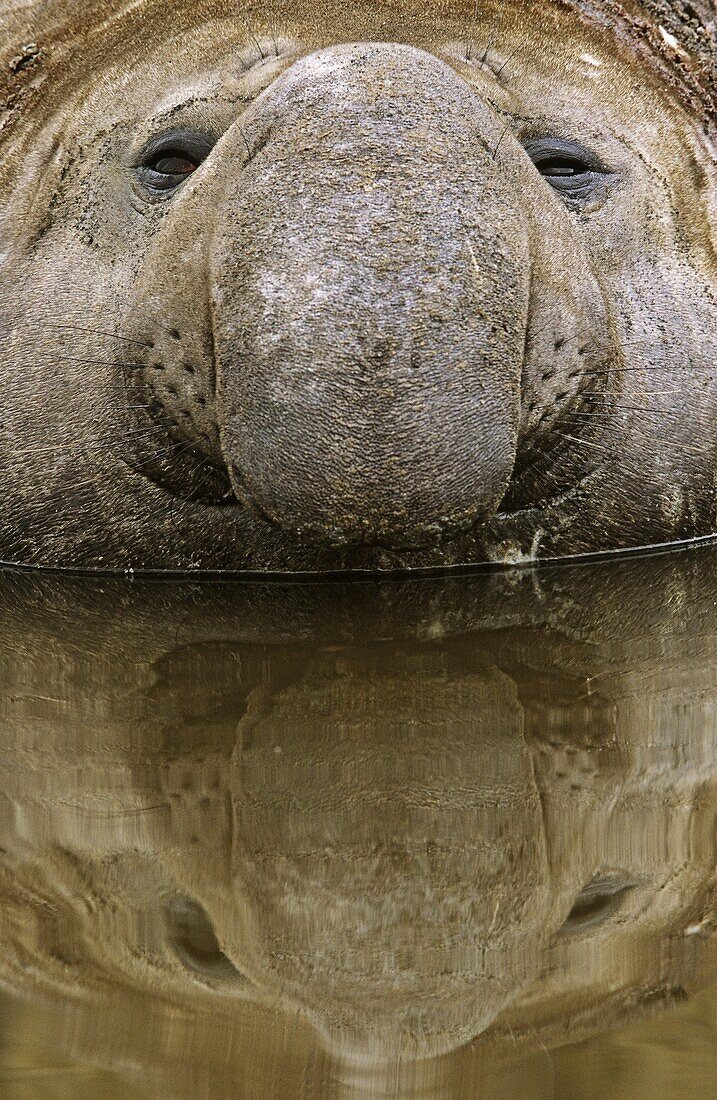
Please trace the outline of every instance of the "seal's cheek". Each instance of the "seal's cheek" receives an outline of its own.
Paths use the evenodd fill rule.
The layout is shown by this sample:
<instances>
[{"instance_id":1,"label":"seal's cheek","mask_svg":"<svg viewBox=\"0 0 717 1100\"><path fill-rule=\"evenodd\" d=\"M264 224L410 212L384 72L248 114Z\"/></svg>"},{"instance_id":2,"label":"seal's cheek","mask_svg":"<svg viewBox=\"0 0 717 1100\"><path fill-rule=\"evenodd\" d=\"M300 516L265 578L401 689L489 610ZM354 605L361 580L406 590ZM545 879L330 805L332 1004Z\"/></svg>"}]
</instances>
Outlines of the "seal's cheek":
<instances>
[{"instance_id":1,"label":"seal's cheek","mask_svg":"<svg viewBox=\"0 0 717 1100\"><path fill-rule=\"evenodd\" d=\"M220 444L216 407L216 385L208 273L213 214L220 205L209 172L199 181L188 180L172 199L147 258L136 276L132 299L142 301L143 309L128 314L125 329L138 339L132 365L125 371L124 384L130 409L134 412L136 431L132 437L132 462L145 476L182 496L217 504L236 504Z\"/></svg>"},{"instance_id":2,"label":"seal's cheek","mask_svg":"<svg viewBox=\"0 0 717 1100\"><path fill-rule=\"evenodd\" d=\"M573 214L566 209L560 197L549 192L526 161L518 193L530 227L531 278L530 305L523 364L521 418L515 474L502 508L507 511L533 504L564 491L580 479L601 452L589 442L598 424L596 415L603 406L615 377L610 370L620 360L609 299L578 231ZM589 441L583 446L571 445L570 436L585 435Z\"/></svg>"}]
</instances>

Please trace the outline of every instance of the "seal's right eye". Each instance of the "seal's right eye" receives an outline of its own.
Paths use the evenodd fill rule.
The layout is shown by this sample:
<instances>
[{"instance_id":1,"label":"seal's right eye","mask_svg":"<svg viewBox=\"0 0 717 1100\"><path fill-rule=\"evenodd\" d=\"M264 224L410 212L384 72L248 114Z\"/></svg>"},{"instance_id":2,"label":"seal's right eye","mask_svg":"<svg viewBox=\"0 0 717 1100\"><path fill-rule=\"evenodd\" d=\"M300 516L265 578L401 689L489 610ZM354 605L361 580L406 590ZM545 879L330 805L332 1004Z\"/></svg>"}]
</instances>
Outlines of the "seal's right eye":
<instances>
[{"instance_id":1,"label":"seal's right eye","mask_svg":"<svg viewBox=\"0 0 717 1100\"><path fill-rule=\"evenodd\" d=\"M199 167L199 163L192 158L184 155L180 152L171 152L163 154L146 167L157 177L157 186L166 187L176 186L191 174Z\"/></svg>"},{"instance_id":2,"label":"seal's right eye","mask_svg":"<svg viewBox=\"0 0 717 1100\"><path fill-rule=\"evenodd\" d=\"M145 151L137 168L138 175L145 188L151 193L163 195L173 192L195 172L210 153L213 144L206 137L194 134L172 134L153 140Z\"/></svg>"}]
</instances>

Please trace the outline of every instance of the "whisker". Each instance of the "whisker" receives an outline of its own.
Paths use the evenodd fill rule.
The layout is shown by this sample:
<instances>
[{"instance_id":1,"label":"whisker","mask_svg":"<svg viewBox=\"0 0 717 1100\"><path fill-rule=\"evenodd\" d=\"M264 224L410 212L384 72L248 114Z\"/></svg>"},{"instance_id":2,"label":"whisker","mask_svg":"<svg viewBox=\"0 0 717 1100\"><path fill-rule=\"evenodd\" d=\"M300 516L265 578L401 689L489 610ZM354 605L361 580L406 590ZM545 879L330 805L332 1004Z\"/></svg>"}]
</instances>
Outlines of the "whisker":
<instances>
[{"instance_id":1,"label":"whisker","mask_svg":"<svg viewBox=\"0 0 717 1100\"><path fill-rule=\"evenodd\" d=\"M524 478L527 474L543 465L549 460L549 456L545 454L540 454L536 459L527 466L520 469L520 479ZM542 477L547 477L549 481L556 485L557 481L555 475L548 467L542 470Z\"/></svg>"},{"instance_id":2,"label":"whisker","mask_svg":"<svg viewBox=\"0 0 717 1100\"><path fill-rule=\"evenodd\" d=\"M668 364L662 365L645 364L637 366L615 367L606 367L598 369L590 369L581 373L586 376L641 371L647 372L657 370L692 370L696 369L692 365L680 364Z\"/></svg>"},{"instance_id":3,"label":"whisker","mask_svg":"<svg viewBox=\"0 0 717 1100\"><path fill-rule=\"evenodd\" d=\"M194 441L191 440L180 443L179 442L171 447L163 448L146 457L138 464L136 468L141 470L150 462L158 458L176 458L186 451L196 446Z\"/></svg>"},{"instance_id":4,"label":"whisker","mask_svg":"<svg viewBox=\"0 0 717 1100\"><path fill-rule=\"evenodd\" d=\"M520 47L511 53L495 72L495 76L498 77L503 71L509 63L512 60L522 52Z\"/></svg>"},{"instance_id":5,"label":"whisker","mask_svg":"<svg viewBox=\"0 0 717 1100\"><path fill-rule=\"evenodd\" d=\"M241 135L246 148L247 154L250 160L252 157L252 151L249 142L243 129L239 123L237 123L239 131Z\"/></svg>"},{"instance_id":6,"label":"whisker","mask_svg":"<svg viewBox=\"0 0 717 1100\"><path fill-rule=\"evenodd\" d=\"M257 50L261 61L266 60L266 56L263 51L255 32L248 19L244 13L238 13L240 18L244 23Z\"/></svg>"},{"instance_id":7,"label":"whisker","mask_svg":"<svg viewBox=\"0 0 717 1100\"><path fill-rule=\"evenodd\" d=\"M570 344L578 340L587 336L591 331L589 326L570 336L559 338L559 342L560 348L568 344Z\"/></svg>"},{"instance_id":8,"label":"whisker","mask_svg":"<svg viewBox=\"0 0 717 1100\"><path fill-rule=\"evenodd\" d=\"M104 336L118 341L136 344L150 349L155 346L151 343L134 338L125 337L115 333L83 326L65 323L43 322L44 327L84 332L95 335ZM26 327L30 327L30 323L24 323Z\"/></svg>"},{"instance_id":9,"label":"whisker","mask_svg":"<svg viewBox=\"0 0 717 1100\"><path fill-rule=\"evenodd\" d=\"M658 409L651 409L645 406L611 403L602 413L594 412L577 412L570 415L587 415L591 416L602 415L609 415L609 412L615 409L640 412L650 415L664 415L664 410Z\"/></svg>"},{"instance_id":10,"label":"whisker","mask_svg":"<svg viewBox=\"0 0 717 1100\"><path fill-rule=\"evenodd\" d=\"M278 58L280 57L280 53L279 49L277 36L275 19L273 17L270 24L270 31L275 53L275 57Z\"/></svg>"},{"instance_id":11,"label":"whisker","mask_svg":"<svg viewBox=\"0 0 717 1100\"><path fill-rule=\"evenodd\" d=\"M660 446L665 449L671 449L679 453L687 453L696 455L701 457L705 454L703 449L688 443L665 439L661 439ZM586 419L589 421L601 417L604 419L610 415L607 413L579 413L573 414L575 419ZM642 435L649 440L652 438L644 432L641 432L639 425L633 425L633 430ZM608 427L611 427L610 422L608 419Z\"/></svg>"},{"instance_id":12,"label":"whisker","mask_svg":"<svg viewBox=\"0 0 717 1100\"><path fill-rule=\"evenodd\" d=\"M58 360L66 362L71 362L90 365L96 365L115 368L121 368L141 370L146 370L150 368L146 364L122 361L108 361L90 358L70 356L55 354L52 362L46 360L38 363L37 366L43 366L50 367Z\"/></svg>"},{"instance_id":13,"label":"whisker","mask_svg":"<svg viewBox=\"0 0 717 1100\"><path fill-rule=\"evenodd\" d=\"M572 335L567 337L558 336L560 348L590 333L590 327L585 327ZM552 320L534 332L528 332L529 339L532 340L546 332L550 328L556 326Z\"/></svg>"},{"instance_id":14,"label":"whisker","mask_svg":"<svg viewBox=\"0 0 717 1100\"><path fill-rule=\"evenodd\" d=\"M614 396L614 391L600 391L588 390L582 396L586 399L591 399L601 397L609 397ZM667 390L649 391L643 395L647 398L664 395L673 395L682 392L676 389L669 389ZM614 407L630 407L628 406L611 406Z\"/></svg>"},{"instance_id":15,"label":"whisker","mask_svg":"<svg viewBox=\"0 0 717 1100\"><path fill-rule=\"evenodd\" d=\"M485 65L490 50L494 43L497 34L501 26L505 10L506 0L501 0L501 4L494 20L492 28L482 57L480 62L481 66Z\"/></svg>"},{"instance_id":16,"label":"whisker","mask_svg":"<svg viewBox=\"0 0 717 1100\"><path fill-rule=\"evenodd\" d=\"M143 428L130 430L119 437L111 437L103 435L86 437L83 441L84 444L101 444L107 448L118 446L129 440L135 441L142 438L147 438L156 434L156 428ZM67 444L56 444L44 446L36 446L30 443L25 448L15 448L33 455L41 456L68 451Z\"/></svg>"},{"instance_id":17,"label":"whisker","mask_svg":"<svg viewBox=\"0 0 717 1100\"><path fill-rule=\"evenodd\" d=\"M611 449L605 445L586 440L561 432L556 431L554 434L564 439L586 446L605 451L609 451Z\"/></svg>"},{"instance_id":18,"label":"whisker","mask_svg":"<svg viewBox=\"0 0 717 1100\"><path fill-rule=\"evenodd\" d=\"M492 158L495 160L496 157L501 144L512 125L512 120L508 122L500 136L498 141L492 154Z\"/></svg>"},{"instance_id":19,"label":"whisker","mask_svg":"<svg viewBox=\"0 0 717 1100\"><path fill-rule=\"evenodd\" d=\"M76 490L84 488L88 486L92 486L96 487L97 483L97 479L94 476L89 478L86 478L80 481L71 482L68 484L63 485L63 492L66 493L75 492Z\"/></svg>"},{"instance_id":20,"label":"whisker","mask_svg":"<svg viewBox=\"0 0 717 1100\"><path fill-rule=\"evenodd\" d=\"M173 337L179 336L184 337L192 336L196 335L196 330L189 332L180 329L175 325L166 325L160 322L146 311L133 307L134 313L141 317L145 318L147 324L155 327L167 333Z\"/></svg>"},{"instance_id":21,"label":"whisker","mask_svg":"<svg viewBox=\"0 0 717 1100\"><path fill-rule=\"evenodd\" d=\"M81 331L85 331L89 333L96 333L121 340L131 341L149 347L154 346L139 339L122 337L118 334L97 330L93 327L76 324L48 322L41 318L36 321L29 321L21 322L23 326L39 327L43 325L53 327L73 327ZM166 325L160 322L146 310L133 306L131 317L138 317L144 319L145 323L172 335L186 336L197 335L194 331L190 333L181 330L175 325ZM88 316L94 318L96 312L88 310Z\"/></svg>"},{"instance_id":22,"label":"whisker","mask_svg":"<svg viewBox=\"0 0 717 1100\"><path fill-rule=\"evenodd\" d=\"M529 336L533 337L538 336L546 332L549 328L554 327L555 322L552 318L550 321L536 330L531 331L528 323Z\"/></svg>"}]
</instances>

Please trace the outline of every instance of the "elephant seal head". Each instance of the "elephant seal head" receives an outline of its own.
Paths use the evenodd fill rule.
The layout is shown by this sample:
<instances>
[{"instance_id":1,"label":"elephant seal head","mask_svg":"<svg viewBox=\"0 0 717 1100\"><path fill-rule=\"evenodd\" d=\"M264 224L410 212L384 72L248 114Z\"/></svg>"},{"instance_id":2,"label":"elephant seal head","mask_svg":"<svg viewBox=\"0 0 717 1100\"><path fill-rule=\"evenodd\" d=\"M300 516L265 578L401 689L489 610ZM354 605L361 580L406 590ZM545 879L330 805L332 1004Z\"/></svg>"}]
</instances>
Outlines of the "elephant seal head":
<instances>
[{"instance_id":1,"label":"elephant seal head","mask_svg":"<svg viewBox=\"0 0 717 1100\"><path fill-rule=\"evenodd\" d=\"M15 8L4 20L6 41L0 272L4 396L0 456L7 491L0 513L0 555L22 563L90 568L292 571L414 568L571 555L705 536L715 530L717 303L715 299L714 23L694 7L663 12L658 0L639 8L576 4L449 4L439 19L408 0L390 13L346 12L343 5L298 3L230 14L215 0L180 5L151 0L77 7L58 1Z\"/></svg>"}]
</instances>

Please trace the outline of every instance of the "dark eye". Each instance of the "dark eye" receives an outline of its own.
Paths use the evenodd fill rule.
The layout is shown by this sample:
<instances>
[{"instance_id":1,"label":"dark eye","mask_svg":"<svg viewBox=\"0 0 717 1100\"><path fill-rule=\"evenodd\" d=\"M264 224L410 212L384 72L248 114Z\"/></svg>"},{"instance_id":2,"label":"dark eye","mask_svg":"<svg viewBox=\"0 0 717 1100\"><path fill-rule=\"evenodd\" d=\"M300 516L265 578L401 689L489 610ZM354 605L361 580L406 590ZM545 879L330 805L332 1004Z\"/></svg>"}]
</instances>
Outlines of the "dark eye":
<instances>
[{"instance_id":1,"label":"dark eye","mask_svg":"<svg viewBox=\"0 0 717 1100\"><path fill-rule=\"evenodd\" d=\"M551 180L574 180L579 177L592 176L590 165L575 158L554 156L536 160L535 164L542 176Z\"/></svg>"},{"instance_id":2,"label":"dark eye","mask_svg":"<svg viewBox=\"0 0 717 1100\"><path fill-rule=\"evenodd\" d=\"M609 174L595 156L574 143L551 139L534 139L525 143L525 150L546 182L568 199L578 200L588 197Z\"/></svg>"},{"instance_id":3,"label":"dark eye","mask_svg":"<svg viewBox=\"0 0 717 1100\"><path fill-rule=\"evenodd\" d=\"M637 885L635 881L620 874L597 876L584 887L576 899L568 917L562 928L560 933L574 933L595 927L603 923L618 910L631 890Z\"/></svg>"},{"instance_id":4,"label":"dark eye","mask_svg":"<svg viewBox=\"0 0 717 1100\"><path fill-rule=\"evenodd\" d=\"M178 956L187 967L206 977L240 979L241 976L221 950L215 932L208 915L202 907L192 899L180 896L168 900L165 909L165 918L169 941Z\"/></svg>"},{"instance_id":5,"label":"dark eye","mask_svg":"<svg viewBox=\"0 0 717 1100\"><path fill-rule=\"evenodd\" d=\"M138 177L149 192L166 194L172 192L194 174L209 154L213 143L202 134L175 134L165 135L151 143L145 151L137 168Z\"/></svg>"},{"instance_id":6,"label":"dark eye","mask_svg":"<svg viewBox=\"0 0 717 1100\"><path fill-rule=\"evenodd\" d=\"M197 161L179 152L167 152L146 167L157 174L170 179L185 178L196 170L199 165Z\"/></svg>"}]
</instances>

